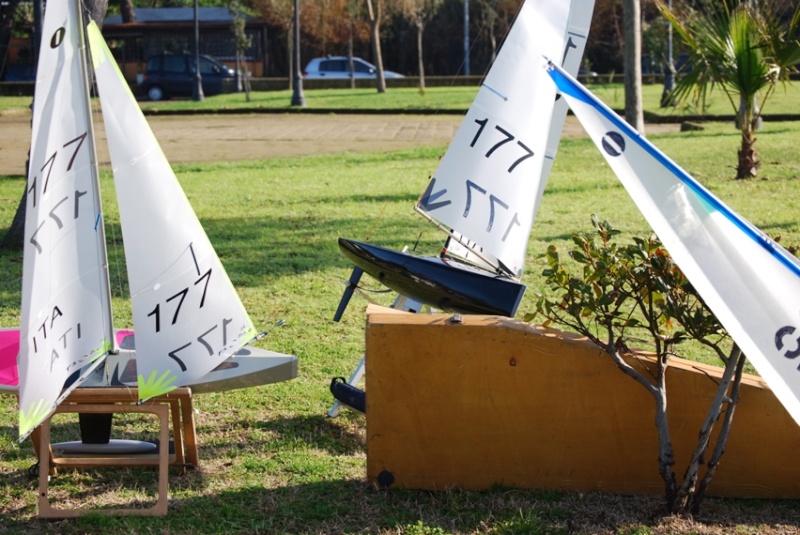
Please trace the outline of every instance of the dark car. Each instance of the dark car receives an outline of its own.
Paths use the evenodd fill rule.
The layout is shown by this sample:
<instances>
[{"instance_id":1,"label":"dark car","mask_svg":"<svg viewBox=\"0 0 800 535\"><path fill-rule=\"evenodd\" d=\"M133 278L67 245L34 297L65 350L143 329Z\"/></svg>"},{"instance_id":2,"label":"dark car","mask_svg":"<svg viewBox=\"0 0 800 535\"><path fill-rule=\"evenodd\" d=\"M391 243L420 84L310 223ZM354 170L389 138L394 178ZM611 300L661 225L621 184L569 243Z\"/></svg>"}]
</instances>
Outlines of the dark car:
<instances>
[{"instance_id":1,"label":"dark car","mask_svg":"<svg viewBox=\"0 0 800 535\"><path fill-rule=\"evenodd\" d=\"M155 101L178 96L192 97L195 80L195 56L187 53L181 54L164 53L149 58L141 84L143 92L150 100ZM204 95L213 95L223 93L235 77L235 71L210 57L201 55L199 59L203 91Z\"/></svg>"},{"instance_id":2,"label":"dark car","mask_svg":"<svg viewBox=\"0 0 800 535\"><path fill-rule=\"evenodd\" d=\"M4 80L8 82L15 81L35 81L36 75L35 66L26 64L16 64L8 66Z\"/></svg>"}]
</instances>

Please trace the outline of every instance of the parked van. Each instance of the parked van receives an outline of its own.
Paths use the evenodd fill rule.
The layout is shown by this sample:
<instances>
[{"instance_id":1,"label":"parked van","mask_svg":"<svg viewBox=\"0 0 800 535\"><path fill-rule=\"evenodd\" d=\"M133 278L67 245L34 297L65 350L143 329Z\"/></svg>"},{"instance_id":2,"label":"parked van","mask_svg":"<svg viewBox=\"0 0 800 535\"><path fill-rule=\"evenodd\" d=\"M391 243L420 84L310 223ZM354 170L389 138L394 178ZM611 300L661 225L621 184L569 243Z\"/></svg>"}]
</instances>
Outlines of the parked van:
<instances>
[{"instance_id":1,"label":"parked van","mask_svg":"<svg viewBox=\"0 0 800 535\"><path fill-rule=\"evenodd\" d=\"M164 53L149 58L141 84L142 90L149 100L156 101L177 96L192 97L195 81L195 55L187 53L178 54ZM214 95L223 93L230 82L226 84L226 80L232 80L236 77L234 70L208 56L200 55L200 71L204 95Z\"/></svg>"}]
</instances>

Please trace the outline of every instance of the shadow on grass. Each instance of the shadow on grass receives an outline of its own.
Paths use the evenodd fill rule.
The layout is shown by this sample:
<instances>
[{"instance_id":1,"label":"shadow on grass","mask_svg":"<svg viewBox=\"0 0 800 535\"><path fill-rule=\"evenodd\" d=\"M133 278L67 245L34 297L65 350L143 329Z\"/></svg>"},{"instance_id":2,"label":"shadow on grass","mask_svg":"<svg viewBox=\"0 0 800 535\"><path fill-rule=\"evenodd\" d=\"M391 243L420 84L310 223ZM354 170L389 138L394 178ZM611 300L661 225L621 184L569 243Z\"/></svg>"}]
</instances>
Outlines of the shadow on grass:
<instances>
[{"instance_id":1,"label":"shadow on grass","mask_svg":"<svg viewBox=\"0 0 800 535\"><path fill-rule=\"evenodd\" d=\"M655 496L636 497L600 494L521 490L497 488L486 491L447 490L436 492L396 489L383 491L361 480L334 480L320 482L291 484L275 488L254 487L188 498L172 498L166 518L86 518L56 523L10 521L7 525L13 532L78 534L102 529L120 532L221 533L313 533L317 534L376 533L441 534L450 533L555 534L580 533L728 533L753 532L773 534L795 532L799 526L796 519L797 505L793 503L708 499L705 511L693 518L663 515L663 498Z\"/></svg>"},{"instance_id":2,"label":"shadow on grass","mask_svg":"<svg viewBox=\"0 0 800 535\"><path fill-rule=\"evenodd\" d=\"M335 268L350 268L351 264L339 251L338 240L340 236L361 240L370 233L373 222L356 219L337 219L317 220L311 216L304 217L258 218L227 220L204 220L206 231L231 278L238 284L251 276L279 276ZM412 243L419 236L419 228L412 226L404 219L387 218L380 223L395 230L385 232L396 238L396 243ZM383 240L372 240L377 244L392 245Z\"/></svg>"},{"instance_id":3,"label":"shadow on grass","mask_svg":"<svg viewBox=\"0 0 800 535\"><path fill-rule=\"evenodd\" d=\"M230 431L230 436L235 438L217 437L210 442L206 440L200 449L201 466L203 459L236 459L244 455L269 457L273 453L280 451L288 452L292 455L309 451L322 452L331 457L364 456L366 446L364 433L365 421L362 415L344 409L338 418L317 415L277 417L260 420L247 418L226 422L226 426ZM214 432L209 428L207 434L202 427L198 427L198 436L203 436Z\"/></svg>"},{"instance_id":4,"label":"shadow on grass","mask_svg":"<svg viewBox=\"0 0 800 535\"><path fill-rule=\"evenodd\" d=\"M362 417L355 416L352 418L344 416L337 420L323 416L299 416L288 418L279 418L251 424L255 428L280 431L281 441L291 441L300 440L312 448L324 451L333 456L354 455L365 452L364 436L346 425L340 425L339 421L345 423L355 421L356 425L363 426L365 422Z\"/></svg>"},{"instance_id":5,"label":"shadow on grass","mask_svg":"<svg viewBox=\"0 0 800 535\"><path fill-rule=\"evenodd\" d=\"M96 531L108 532L233 533L411 533L415 534L476 533L564 534L569 533L729 533L740 532L783 533L800 531L800 505L796 501L709 499L695 518L663 515L663 496L625 496L586 492L494 488L482 491L447 489L435 492L409 489L379 489L363 479L336 477L320 480L318 472L284 471L277 483L268 464L245 468L256 481L233 489L212 491L210 478L225 478L225 471L204 475L202 468L181 476L170 470L170 503L167 517L88 517L66 521L31 521L36 513L31 499L18 500L4 510L1 532L78 534ZM360 453L365 448L363 436L352 430L364 424L362 417L335 421L321 416L276 418L261 422L237 422L266 436L278 436L277 443L250 441L245 446L269 462L270 451L294 452L299 457L309 457L312 451L323 450L332 458ZM57 493L68 495L72 504L95 499L110 491L121 502L132 496L119 489L132 488L145 508L156 482L155 470L149 468L78 471L54 480L52 484ZM37 485L24 470L0 472L0 487L35 496ZM246 464L237 454L240 444L228 442L201 447L201 459L234 459L237 464ZM13 433L9 426L0 429L3 435ZM318 462L336 463L322 455ZM258 477L263 472L263 484Z\"/></svg>"},{"instance_id":6,"label":"shadow on grass","mask_svg":"<svg viewBox=\"0 0 800 535\"><path fill-rule=\"evenodd\" d=\"M374 230L374 221L354 218L328 219L318 219L311 214L270 218L205 219L202 224L231 278L269 275L278 276L326 269L332 267L351 267L350 263L339 253L338 240L340 236L356 239L362 239ZM391 236L398 243L412 243L419 235L419 222L412 218L387 218L382 219L379 224L388 229L381 234ZM124 264L120 225L111 225L108 234L109 258L114 270L124 271L124 265L117 267L117 263Z\"/></svg>"}]
</instances>

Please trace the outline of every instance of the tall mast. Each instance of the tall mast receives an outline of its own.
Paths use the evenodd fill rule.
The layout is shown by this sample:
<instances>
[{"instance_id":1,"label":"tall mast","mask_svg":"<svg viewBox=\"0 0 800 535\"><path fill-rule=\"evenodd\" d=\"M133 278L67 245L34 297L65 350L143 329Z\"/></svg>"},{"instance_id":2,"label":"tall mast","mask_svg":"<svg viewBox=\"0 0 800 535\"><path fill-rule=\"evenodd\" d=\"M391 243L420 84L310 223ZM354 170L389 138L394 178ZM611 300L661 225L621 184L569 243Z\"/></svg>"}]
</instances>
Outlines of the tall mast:
<instances>
[{"instance_id":1,"label":"tall mast","mask_svg":"<svg viewBox=\"0 0 800 535\"><path fill-rule=\"evenodd\" d=\"M86 42L86 32L82 0L74 0L76 4L79 46L83 84L88 135L90 146L90 158L92 178L94 184L93 191L93 200L97 216L96 225L97 238L99 242L99 263L102 269L102 276L104 284L107 318L107 335L112 344L112 351L116 351L116 342L114 334L114 324L111 303L111 295L105 229L101 196L100 191L99 168L97 163L96 144L92 113L90 84L91 74L89 67L89 52Z\"/></svg>"}]
</instances>

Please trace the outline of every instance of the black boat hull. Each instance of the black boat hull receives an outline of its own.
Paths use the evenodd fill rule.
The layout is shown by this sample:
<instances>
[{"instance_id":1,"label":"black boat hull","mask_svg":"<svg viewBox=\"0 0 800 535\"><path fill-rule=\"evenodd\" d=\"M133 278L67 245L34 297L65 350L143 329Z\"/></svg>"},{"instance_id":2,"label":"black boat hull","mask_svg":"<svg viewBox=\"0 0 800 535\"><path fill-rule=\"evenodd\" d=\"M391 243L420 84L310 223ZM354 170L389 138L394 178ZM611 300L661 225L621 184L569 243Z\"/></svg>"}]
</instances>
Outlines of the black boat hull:
<instances>
[{"instance_id":1,"label":"black boat hull","mask_svg":"<svg viewBox=\"0 0 800 535\"><path fill-rule=\"evenodd\" d=\"M339 245L343 254L356 265L391 289L401 294L438 309L463 313L511 316L515 314L525 290L525 286L518 282L478 268L440 257L420 257L339 237Z\"/></svg>"}]
</instances>

